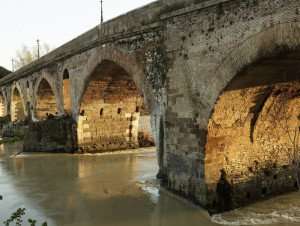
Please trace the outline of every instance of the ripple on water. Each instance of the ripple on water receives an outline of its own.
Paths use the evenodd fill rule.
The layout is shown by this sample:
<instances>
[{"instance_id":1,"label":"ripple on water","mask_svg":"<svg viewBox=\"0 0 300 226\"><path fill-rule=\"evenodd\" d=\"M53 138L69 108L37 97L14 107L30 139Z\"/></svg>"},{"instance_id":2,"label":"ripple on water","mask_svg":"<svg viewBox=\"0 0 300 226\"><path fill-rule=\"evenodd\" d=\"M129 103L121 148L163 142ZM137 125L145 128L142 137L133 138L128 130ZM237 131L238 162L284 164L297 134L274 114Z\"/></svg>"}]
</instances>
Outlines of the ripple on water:
<instances>
[{"instance_id":1,"label":"ripple on water","mask_svg":"<svg viewBox=\"0 0 300 226\"><path fill-rule=\"evenodd\" d=\"M251 211L245 211L245 209L241 209L222 214L217 214L212 216L211 220L215 223L222 225L242 226L245 225L266 225L283 224L300 223L300 206L290 206L285 209L275 210L269 212L265 212L265 210L260 210L259 208L256 212L254 209Z\"/></svg>"},{"instance_id":2,"label":"ripple on water","mask_svg":"<svg viewBox=\"0 0 300 226\"><path fill-rule=\"evenodd\" d=\"M144 192L149 196L151 201L155 204L157 204L159 200L159 187L160 187L158 182L154 179L150 180L142 180L136 184L141 188L141 190Z\"/></svg>"}]
</instances>

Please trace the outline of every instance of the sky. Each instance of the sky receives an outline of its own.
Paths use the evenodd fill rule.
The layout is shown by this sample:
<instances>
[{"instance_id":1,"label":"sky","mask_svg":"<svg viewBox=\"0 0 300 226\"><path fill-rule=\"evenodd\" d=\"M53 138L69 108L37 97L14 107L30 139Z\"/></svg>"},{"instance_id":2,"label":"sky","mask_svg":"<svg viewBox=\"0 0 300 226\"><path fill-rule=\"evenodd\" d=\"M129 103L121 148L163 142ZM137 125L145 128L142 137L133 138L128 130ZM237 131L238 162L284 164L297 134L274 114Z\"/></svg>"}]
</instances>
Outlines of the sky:
<instances>
[{"instance_id":1,"label":"sky","mask_svg":"<svg viewBox=\"0 0 300 226\"><path fill-rule=\"evenodd\" d=\"M100 0L0 0L0 65L11 70L11 60L16 55L16 51L20 49L25 45L30 47L36 44L38 38L42 43L46 43L55 48L69 41L92 28L98 24L100 20ZM104 20L108 20L154 1L155 0L104 0Z\"/></svg>"}]
</instances>

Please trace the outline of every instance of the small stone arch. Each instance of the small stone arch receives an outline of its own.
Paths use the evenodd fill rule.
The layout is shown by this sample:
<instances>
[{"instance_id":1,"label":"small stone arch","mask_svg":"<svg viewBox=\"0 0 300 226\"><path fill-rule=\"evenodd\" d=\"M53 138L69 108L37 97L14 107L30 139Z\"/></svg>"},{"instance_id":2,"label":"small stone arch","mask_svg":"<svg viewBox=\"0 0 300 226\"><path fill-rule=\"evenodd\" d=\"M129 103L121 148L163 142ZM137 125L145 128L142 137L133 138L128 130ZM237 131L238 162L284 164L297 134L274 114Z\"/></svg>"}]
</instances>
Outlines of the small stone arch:
<instances>
[{"instance_id":1,"label":"small stone arch","mask_svg":"<svg viewBox=\"0 0 300 226\"><path fill-rule=\"evenodd\" d=\"M27 111L26 102L24 98L24 95L20 86L18 83L14 83L11 89L11 120L14 122L19 121L23 121L26 119L27 115Z\"/></svg>"},{"instance_id":2,"label":"small stone arch","mask_svg":"<svg viewBox=\"0 0 300 226\"><path fill-rule=\"evenodd\" d=\"M63 70L62 77L62 92L64 108L64 112L68 114L71 114L72 110L72 102L71 91L71 87L70 74L68 69L67 68Z\"/></svg>"},{"instance_id":3,"label":"small stone arch","mask_svg":"<svg viewBox=\"0 0 300 226\"><path fill-rule=\"evenodd\" d=\"M0 117L4 117L7 116L7 99L5 94L3 90L1 91L0 92Z\"/></svg>"},{"instance_id":4,"label":"small stone arch","mask_svg":"<svg viewBox=\"0 0 300 226\"><path fill-rule=\"evenodd\" d=\"M35 103L34 114L37 119L41 120L45 119L50 115L54 115L58 114L58 97L56 92L55 91L53 83L47 78L48 77L43 75L38 78L38 79L35 85L34 93L35 95Z\"/></svg>"}]
</instances>

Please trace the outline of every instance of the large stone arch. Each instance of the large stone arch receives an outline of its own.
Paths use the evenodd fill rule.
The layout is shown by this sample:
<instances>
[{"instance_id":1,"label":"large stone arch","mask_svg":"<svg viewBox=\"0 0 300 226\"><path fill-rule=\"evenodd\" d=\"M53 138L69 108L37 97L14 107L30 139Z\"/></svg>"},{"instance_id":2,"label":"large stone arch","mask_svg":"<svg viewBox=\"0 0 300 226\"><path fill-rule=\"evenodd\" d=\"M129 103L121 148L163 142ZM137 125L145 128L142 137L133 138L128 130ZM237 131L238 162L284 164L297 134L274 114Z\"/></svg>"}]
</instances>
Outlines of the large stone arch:
<instances>
[{"instance_id":1,"label":"large stone arch","mask_svg":"<svg viewBox=\"0 0 300 226\"><path fill-rule=\"evenodd\" d=\"M76 87L78 90L75 96L77 98L74 102L73 111L73 115L78 116L80 105L81 100L85 89L85 87L88 82L91 75L100 63L105 60L110 61L115 63L124 69L127 73L131 75L133 80L135 83L139 91L144 94L146 103L151 111L154 102L152 98L151 93L148 86L145 81L145 75L143 65L137 61L137 57L133 54L125 53L115 48L107 47L101 47L94 51L93 51L87 59L86 66L83 71L81 76L81 80L80 84Z\"/></svg>"},{"instance_id":2,"label":"large stone arch","mask_svg":"<svg viewBox=\"0 0 300 226\"><path fill-rule=\"evenodd\" d=\"M214 105L222 92L226 88L229 83L242 69L251 64L257 61L262 58L269 56L283 49L293 50L300 46L300 22L288 22L272 26L258 33L254 34L249 38L236 47L226 55L222 59L221 63L218 64L216 68L212 73L212 80L214 79L218 80L218 84L214 86L214 89L212 93L213 97L211 99L210 107L207 112L207 119L212 115ZM204 121L203 127L207 126L207 121Z\"/></svg>"},{"instance_id":3,"label":"large stone arch","mask_svg":"<svg viewBox=\"0 0 300 226\"><path fill-rule=\"evenodd\" d=\"M78 129L79 145L87 151L91 151L91 144L94 151L101 151L117 149L135 148L139 146L141 140L145 141L144 136L147 132L147 139L150 138L150 143L153 138L150 126L150 115L146 117L146 114L150 114L149 110L145 110L146 108L144 103L143 90L140 89L143 79L141 73L126 55L121 56L119 52L111 52L108 54L102 54L100 58L92 58L87 65L87 75L84 79L81 89L82 91L79 95L79 100ZM142 133L143 138L140 139L139 132Z\"/></svg>"},{"instance_id":4,"label":"large stone arch","mask_svg":"<svg viewBox=\"0 0 300 226\"><path fill-rule=\"evenodd\" d=\"M292 22L275 25L253 35L231 51L222 61L216 69L214 74L219 81L212 91L213 101L207 109L204 122L201 126L208 130L205 151L205 179L208 189L208 205L213 205L217 200L215 194L217 184L222 177L222 170L228 177L228 181L238 193L234 204L240 205L253 199L263 197L269 194L278 193L284 190L293 189L295 179L292 174L291 181L284 185L280 184L280 180L290 174L290 171L280 171L277 164L281 166L289 164L285 154L280 154L278 162L274 162L274 154L269 154L279 147L282 143L273 140L274 136L280 134L285 137L284 131L279 129L275 133L265 129L265 134L259 131L267 128L271 121L271 113L281 105L286 107L288 112L294 112L293 106L299 106L300 100L296 98L299 93L300 69L291 67L299 64L300 30L300 23ZM277 170L271 181L264 171L269 163ZM278 122L272 118L272 127L277 128ZM284 103L278 99L283 95L288 96ZM266 145L268 139L272 141L273 147ZM261 150L266 150L260 154L252 154L257 153ZM295 122L295 113L291 120ZM268 183L272 183L273 188L269 187ZM274 64L274 68L269 68L272 63ZM262 172L258 173L258 166ZM272 76L267 79L263 76ZM295 74L290 75L294 70Z\"/></svg>"},{"instance_id":5,"label":"large stone arch","mask_svg":"<svg viewBox=\"0 0 300 226\"><path fill-rule=\"evenodd\" d=\"M11 115L11 119L13 122L20 121L24 121L28 115L26 101L24 95L20 86L18 83L19 82L17 82L13 84L11 88L11 105L10 103L11 111L10 109Z\"/></svg>"},{"instance_id":6,"label":"large stone arch","mask_svg":"<svg viewBox=\"0 0 300 226\"><path fill-rule=\"evenodd\" d=\"M34 118L41 119L46 119L48 114L56 115L59 111L59 98L58 93L57 93L55 88L54 81L53 82L51 78L50 80L44 73L43 75L39 76L35 84L34 89ZM44 89L45 93L43 94L41 89Z\"/></svg>"}]
</instances>

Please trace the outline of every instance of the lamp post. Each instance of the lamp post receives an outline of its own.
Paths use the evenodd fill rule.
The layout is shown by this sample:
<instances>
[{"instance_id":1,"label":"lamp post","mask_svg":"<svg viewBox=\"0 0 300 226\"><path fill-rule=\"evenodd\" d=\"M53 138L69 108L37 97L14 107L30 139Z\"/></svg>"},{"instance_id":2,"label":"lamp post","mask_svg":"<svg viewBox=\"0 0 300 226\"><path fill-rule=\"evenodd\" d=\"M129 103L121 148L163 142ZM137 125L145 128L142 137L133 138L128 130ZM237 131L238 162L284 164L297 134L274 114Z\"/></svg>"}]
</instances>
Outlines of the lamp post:
<instances>
[{"instance_id":1,"label":"lamp post","mask_svg":"<svg viewBox=\"0 0 300 226\"><path fill-rule=\"evenodd\" d=\"M11 61L12 65L12 72L16 71L15 70L15 61L12 57Z\"/></svg>"},{"instance_id":2,"label":"lamp post","mask_svg":"<svg viewBox=\"0 0 300 226\"><path fill-rule=\"evenodd\" d=\"M40 41L41 40L37 39L37 58L40 59Z\"/></svg>"},{"instance_id":3,"label":"lamp post","mask_svg":"<svg viewBox=\"0 0 300 226\"><path fill-rule=\"evenodd\" d=\"M103 16L103 0L100 0L101 14L100 24L102 25L103 23L103 19L104 21Z\"/></svg>"}]
</instances>

